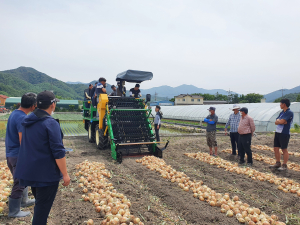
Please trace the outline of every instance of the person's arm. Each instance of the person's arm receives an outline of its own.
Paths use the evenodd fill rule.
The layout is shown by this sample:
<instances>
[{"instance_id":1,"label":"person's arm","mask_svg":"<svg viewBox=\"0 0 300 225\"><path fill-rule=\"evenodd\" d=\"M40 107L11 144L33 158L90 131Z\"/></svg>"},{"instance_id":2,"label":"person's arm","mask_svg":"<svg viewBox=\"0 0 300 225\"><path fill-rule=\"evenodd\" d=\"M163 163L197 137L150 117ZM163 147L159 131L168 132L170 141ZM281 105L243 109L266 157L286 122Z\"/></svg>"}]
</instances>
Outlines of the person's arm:
<instances>
[{"instance_id":1,"label":"person's arm","mask_svg":"<svg viewBox=\"0 0 300 225\"><path fill-rule=\"evenodd\" d=\"M86 99L91 99L90 95L89 97L86 91L85 93Z\"/></svg>"},{"instance_id":2,"label":"person's arm","mask_svg":"<svg viewBox=\"0 0 300 225\"><path fill-rule=\"evenodd\" d=\"M62 185L64 186L68 186L70 183L70 178L67 171L66 158L64 157L60 159L55 159L56 161L56 163L59 168L61 173L62 173L64 182Z\"/></svg>"},{"instance_id":3,"label":"person's arm","mask_svg":"<svg viewBox=\"0 0 300 225\"><path fill-rule=\"evenodd\" d=\"M158 119L157 128L158 130L159 128L159 126L161 122L160 115L156 115Z\"/></svg>"},{"instance_id":4,"label":"person's arm","mask_svg":"<svg viewBox=\"0 0 300 225\"><path fill-rule=\"evenodd\" d=\"M251 118L249 118L250 122L250 123L251 132L252 136L255 130L255 127L254 120Z\"/></svg>"},{"instance_id":5,"label":"person's arm","mask_svg":"<svg viewBox=\"0 0 300 225\"><path fill-rule=\"evenodd\" d=\"M210 121L207 117L206 119L205 117L204 122L208 123Z\"/></svg>"},{"instance_id":6,"label":"person's arm","mask_svg":"<svg viewBox=\"0 0 300 225\"><path fill-rule=\"evenodd\" d=\"M51 151L54 158L58 167L59 167L61 174L62 172L64 182L63 184L64 186L68 186L70 182L70 178L67 171L66 161L65 154L65 149L62 142L61 130L59 124L54 120L49 120L47 124L47 128L49 137L49 142Z\"/></svg>"},{"instance_id":7,"label":"person's arm","mask_svg":"<svg viewBox=\"0 0 300 225\"><path fill-rule=\"evenodd\" d=\"M102 88L102 92L105 93L106 93L106 88Z\"/></svg>"},{"instance_id":8,"label":"person's arm","mask_svg":"<svg viewBox=\"0 0 300 225\"><path fill-rule=\"evenodd\" d=\"M131 97L135 97L134 96L132 92L131 90L129 93L129 94Z\"/></svg>"},{"instance_id":9,"label":"person's arm","mask_svg":"<svg viewBox=\"0 0 300 225\"><path fill-rule=\"evenodd\" d=\"M287 121L284 119L278 119L275 121L275 125L287 124Z\"/></svg>"}]
</instances>

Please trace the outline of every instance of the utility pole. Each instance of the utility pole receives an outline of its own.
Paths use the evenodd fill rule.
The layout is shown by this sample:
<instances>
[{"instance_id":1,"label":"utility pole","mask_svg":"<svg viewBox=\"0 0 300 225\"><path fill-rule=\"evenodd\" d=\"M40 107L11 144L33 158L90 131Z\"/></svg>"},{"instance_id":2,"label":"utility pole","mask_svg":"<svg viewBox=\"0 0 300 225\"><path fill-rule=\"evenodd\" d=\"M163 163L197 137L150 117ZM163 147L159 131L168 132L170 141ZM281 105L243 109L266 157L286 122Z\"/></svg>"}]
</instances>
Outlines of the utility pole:
<instances>
[{"instance_id":1,"label":"utility pole","mask_svg":"<svg viewBox=\"0 0 300 225\"><path fill-rule=\"evenodd\" d=\"M282 99L283 97L283 91L285 91L283 88L283 86L281 90L282 90Z\"/></svg>"},{"instance_id":2,"label":"utility pole","mask_svg":"<svg viewBox=\"0 0 300 225\"><path fill-rule=\"evenodd\" d=\"M228 95L227 96L227 104L229 104L230 100L231 102L232 95L230 90L230 88L228 92L227 90Z\"/></svg>"},{"instance_id":3,"label":"utility pole","mask_svg":"<svg viewBox=\"0 0 300 225\"><path fill-rule=\"evenodd\" d=\"M156 98L158 94L159 93L155 92L155 102L157 99Z\"/></svg>"}]
</instances>

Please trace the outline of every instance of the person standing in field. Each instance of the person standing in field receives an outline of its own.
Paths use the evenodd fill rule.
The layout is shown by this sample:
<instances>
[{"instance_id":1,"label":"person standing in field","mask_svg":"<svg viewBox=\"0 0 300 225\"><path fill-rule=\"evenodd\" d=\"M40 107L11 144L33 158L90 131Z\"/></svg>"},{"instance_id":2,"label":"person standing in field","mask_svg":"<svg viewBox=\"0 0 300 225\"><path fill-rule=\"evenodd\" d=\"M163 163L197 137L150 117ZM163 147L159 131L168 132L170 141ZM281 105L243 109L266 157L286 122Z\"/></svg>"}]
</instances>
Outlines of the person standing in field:
<instances>
[{"instance_id":1,"label":"person standing in field","mask_svg":"<svg viewBox=\"0 0 300 225\"><path fill-rule=\"evenodd\" d=\"M274 142L274 151L276 160L276 164L269 167L272 169L278 169L279 171L283 171L287 170L287 162L289 158L288 150L287 150L290 137L290 129L293 122L293 118L294 116L293 112L289 109L290 103L289 99L282 99L280 102L280 107L282 111L276 119L275 124L276 125L277 125L275 133ZM281 147L283 154L283 163L282 165L280 161L281 159L281 155L279 150Z\"/></svg>"},{"instance_id":2,"label":"person standing in field","mask_svg":"<svg viewBox=\"0 0 300 225\"><path fill-rule=\"evenodd\" d=\"M26 115L31 112L35 110L36 106L37 98L36 94L32 93L27 93L22 96L21 100L21 104L19 109L13 111L9 117L7 124L6 136L5 140L6 154L7 164L13 176L15 175L16 167L19 155L21 142L22 142L22 136L23 128L21 124ZM30 212L24 212L20 210L20 207L27 207L33 205L36 201L28 198L28 187L23 186L19 184L19 179L14 177L14 181L11 193L9 197L9 210L8 217L24 217L30 215Z\"/></svg>"},{"instance_id":3,"label":"person standing in field","mask_svg":"<svg viewBox=\"0 0 300 225\"><path fill-rule=\"evenodd\" d=\"M208 123L207 124L206 137L208 146L210 151L210 155L217 156L217 148L216 131L216 125L218 121L218 117L215 113L216 108L215 107L211 107L208 109L210 114L204 119L204 122ZM215 153L213 153L213 146L215 150Z\"/></svg>"},{"instance_id":4,"label":"person standing in field","mask_svg":"<svg viewBox=\"0 0 300 225\"><path fill-rule=\"evenodd\" d=\"M247 164L248 166L252 166L253 164L251 146L251 142L253 134L254 134L255 128L254 119L249 116L248 115L248 108L244 107L238 110L241 112L241 116L238 128L239 137L238 144L238 148L240 159L239 164L241 165L245 163L244 156L245 158L245 152L247 155Z\"/></svg>"},{"instance_id":5,"label":"person standing in field","mask_svg":"<svg viewBox=\"0 0 300 225\"><path fill-rule=\"evenodd\" d=\"M155 117L154 121L154 125L156 136L156 141L159 142L160 142L159 130L161 125L162 113L160 110L161 108L158 104L155 109L156 114Z\"/></svg>"},{"instance_id":6,"label":"person standing in field","mask_svg":"<svg viewBox=\"0 0 300 225\"><path fill-rule=\"evenodd\" d=\"M32 221L32 225L46 225L48 217L58 189L59 182L62 178L64 180L63 186L68 186L70 182L70 178L68 174L67 169L65 153L65 149L62 140L63 135L59 123L51 116L54 112L58 101L53 93L49 91L45 91L38 94L37 99L37 106L38 108L25 118L22 123L23 128L22 133L22 143L20 148L19 157L16 168L15 177L20 180L20 185L25 186L31 186L33 195L35 196L36 201L34 209L34 213Z\"/></svg>"},{"instance_id":7,"label":"person standing in field","mask_svg":"<svg viewBox=\"0 0 300 225\"><path fill-rule=\"evenodd\" d=\"M229 125L230 127L230 135L232 150L232 155L236 155L236 149L238 149L238 141L239 137L238 128L241 116L239 112L240 107L236 105L233 105L233 110L232 108L233 113L230 116L228 121L225 126L225 135L227 135L227 129ZM238 150L238 154L239 156L239 152Z\"/></svg>"}]
</instances>

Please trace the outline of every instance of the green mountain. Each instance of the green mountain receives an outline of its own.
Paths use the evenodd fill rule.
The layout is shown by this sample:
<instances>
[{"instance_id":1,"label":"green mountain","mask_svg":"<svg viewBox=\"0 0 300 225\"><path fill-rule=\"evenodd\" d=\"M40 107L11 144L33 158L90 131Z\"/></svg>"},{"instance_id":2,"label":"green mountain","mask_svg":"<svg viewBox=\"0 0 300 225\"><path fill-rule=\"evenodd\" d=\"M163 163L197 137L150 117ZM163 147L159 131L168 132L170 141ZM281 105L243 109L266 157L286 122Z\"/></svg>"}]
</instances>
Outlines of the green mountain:
<instances>
[{"instance_id":1,"label":"green mountain","mask_svg":"<svg viewBox=\"0 0 300 225\"><path fill-rule=\"evenodd\" d=\"M83 100L83 94L84 90L88 86L84 84L68 84L61 81L53 78L32 68L28 67L18 67L20 68L4 71L0 71L0 94L6 95L10 97L21 97L24 93L31 92L37 93L41 92L45 90L53 90L54 94L60 96L65 99L70 99Z\"/></svg>"},{"instance_id":2,"label":"green mountain","mask_svg":"<svg viewBox=\"0 0 300 225\"><path fill-rule=\"evenodd\" d=\"M273 102L279 102L282 100L280 99L286 98L290 100L292 102L299 102L300 100L300 92L298 93L293 93L287 94L282 97L280 97L274 100L276 101Z\"/></svg>"}]
</instances>

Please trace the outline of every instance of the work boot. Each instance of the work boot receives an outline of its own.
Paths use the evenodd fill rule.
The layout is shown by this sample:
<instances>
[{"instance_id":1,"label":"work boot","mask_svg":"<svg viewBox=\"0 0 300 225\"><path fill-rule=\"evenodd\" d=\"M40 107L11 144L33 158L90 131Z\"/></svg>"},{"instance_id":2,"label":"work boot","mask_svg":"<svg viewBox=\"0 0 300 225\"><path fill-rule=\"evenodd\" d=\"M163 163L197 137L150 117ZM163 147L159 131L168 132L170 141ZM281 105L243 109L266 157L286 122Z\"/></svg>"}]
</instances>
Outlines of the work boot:
<instances>
[{"instance_id":1,"label":"work boot","mask_svg":"<svg viewBox=\"0 0 300 225\"><path fill-rule=\"evenodd\" d=\"M25 217L31 214L30 212L24 212L20 210L21 204L21 200L22 200L21 198L17 199L13 199L9 197L9 212L8 217Z\"/></svg>"},{"instance_id":2,"label":"work boot","mask_svg":"<svg viewBox=\"0 0 300 225\"><path fill-rule=\"evenodd\" d=\"M276 164L274 165L269 166L270 169L277 169L281 167L281 162L276 162Z\"/></svg>"},{"instance_id":3,"label":"work boot","mask_svg":"<svg viewBox=\"0 0 300 225\"><path fill-rule=\"evenodd\" d=\"M27 187L23 190L23 194L21 203L21 207L28 207L35 204L35 199L29 199L28 196L28 187Z\"/></svg>"},{"instance_id":4,"label":"work boot","mask_svg":"<svg viewBox=\"0 0 300 225\"><path fill-rule=\"evenodd\" d=\"M287 164L282 164L282 166L277 169L280 171L286 171L287 169Z\"/></svg>"}]
</instances>

